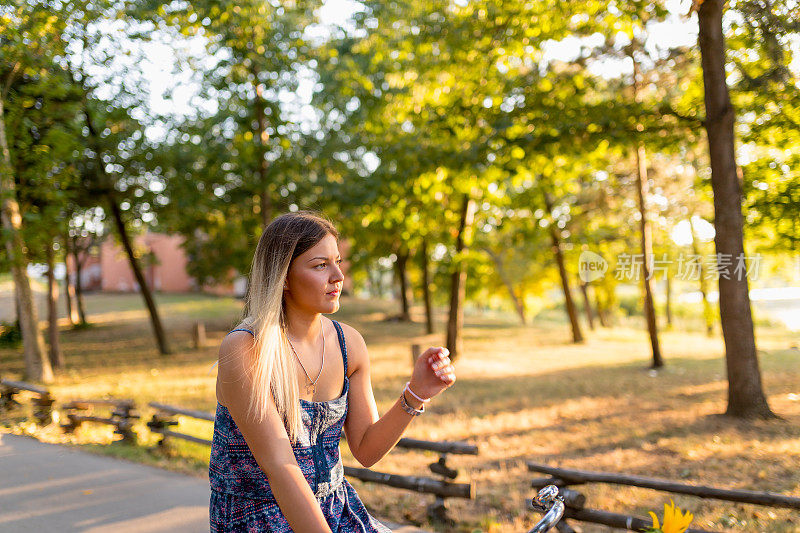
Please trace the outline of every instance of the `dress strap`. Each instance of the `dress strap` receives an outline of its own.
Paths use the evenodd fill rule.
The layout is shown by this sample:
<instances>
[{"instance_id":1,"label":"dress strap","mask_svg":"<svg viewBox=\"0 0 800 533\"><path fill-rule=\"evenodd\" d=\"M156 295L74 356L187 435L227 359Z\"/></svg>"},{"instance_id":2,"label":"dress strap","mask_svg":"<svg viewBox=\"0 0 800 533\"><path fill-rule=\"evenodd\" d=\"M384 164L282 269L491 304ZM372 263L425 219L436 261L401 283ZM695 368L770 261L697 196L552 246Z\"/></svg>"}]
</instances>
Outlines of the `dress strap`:
<instances>
[{"instance_id":1,"label":"dress strap","mask_svg":"<svg viewBox=\"0 0 800 533\"><path fill-rule=\"evenodd\" d=\"M244 331L249 333L255 337L255 334L251 330L244 328L238 328L234 329L227 333L229 334L236 331Z\"/></svg>"},{"instance_id":2,"label":"dress strap","mask_svg":"<svg viewBox=\"0 0 800 533\"><path fill-rule=\"evenodd\" d=\"M347 349L344 334L341 326L336 320L332 320L337 332L337 335L341 351L342 352L344 369L345 379L347 376Z\"/></svg>"}]
</instances>

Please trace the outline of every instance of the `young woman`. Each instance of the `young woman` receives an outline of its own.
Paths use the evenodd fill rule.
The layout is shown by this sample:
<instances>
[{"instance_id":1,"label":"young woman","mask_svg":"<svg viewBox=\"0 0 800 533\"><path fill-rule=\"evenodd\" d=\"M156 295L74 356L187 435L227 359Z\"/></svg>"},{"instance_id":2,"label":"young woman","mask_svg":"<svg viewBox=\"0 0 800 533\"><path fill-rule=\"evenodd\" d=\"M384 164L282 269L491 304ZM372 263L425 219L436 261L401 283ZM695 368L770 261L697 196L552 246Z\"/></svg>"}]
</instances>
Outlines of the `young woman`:
<instances>
[{"instance_id":1,"label":"young woman","mask_svg":"<svg viewBox=\"0 0 800 533\"><path fill-rule=\"evenodd\" d=\"M212 532L386 532L391 531L369 515L352 486L345 480L338 445L343 427L352 454L365 468L373 465L394 447L413 418L423 412L425 403L456 382L446 348L429 348L417 359L411 377L393 406L379 418L370 380L370 362L364 340L356 330L322 315L337 312L343 279L336 229L326 220L308 211L278 216L261 235L253 261L243 321L225 337L220 348L216 393L218 401L209 469L211 486L210 523Z\"/></svg>"}]
</instances>

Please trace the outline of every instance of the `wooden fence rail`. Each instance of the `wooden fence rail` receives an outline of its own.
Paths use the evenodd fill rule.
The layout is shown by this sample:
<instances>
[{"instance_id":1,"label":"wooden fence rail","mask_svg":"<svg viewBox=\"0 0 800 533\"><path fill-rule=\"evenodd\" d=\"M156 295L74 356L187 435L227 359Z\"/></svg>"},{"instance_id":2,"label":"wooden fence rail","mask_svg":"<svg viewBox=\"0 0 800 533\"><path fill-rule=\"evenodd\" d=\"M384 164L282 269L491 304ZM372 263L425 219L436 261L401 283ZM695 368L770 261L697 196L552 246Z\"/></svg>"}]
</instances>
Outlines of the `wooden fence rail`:
<instances>
[{"instance_id":1,"label":"wooden fence rail","mask_svg":"<svg viewBox=\"0 0 800 533\"><path fill-rule=\"evenodd\" d=\"M557 468L528 461L528 470L549 474L565 485L573 485L593 482L619 484L675 493L742 503L749 503L767 506L800 509L800 498L782 495L777 493L735 489L721 489L707 486L691 485L660 479L624 474L595 472Z\"/></svg>"},{"instance_id":2,"label":"wooden fence rail","mask_svg":"<svg viewBox=\"0 0 800 533\"><path fill-rule=\"evenodd\" d=\"M454 483L425 477L393 474L378 472L370 469L344 466L345 475L367 482L372 482L422 493L428 493L443 498L450 498L455 497L469 499L474 498L474 486L470 483Z\"/></svg>"},{"instance_id":3,"label":"wooden fence rail","mask_svg":"<svg viewBox=\"0 0 800 533\"><path fill-rule=\"evenodd\" d=\"M20 381L14 381L6 379L0 379L0 412L22 404L14 397L18 394L24 391L30 392L36 395L32 398L33 410L34 416L40 424L46 424L52 422L52 407L54 400L50 394L49 390L43 387Z\"/></svg>"},{"instance_id":4,"label":"wooden fence rail","mask_svg":"<svg viewBox=\"0 0 800 533\"><path fill-rule=\"evenodd\" d=\"M651 527L651 521L631 516L599 510L584 508L585 498L575 499L582 494L566 487L588 483L605 483L626 485L674 493L741 503L748 503L776 507L800 509L800 498L782 495L776 493L734 489L721 489L713 487L692 485L661 479L625 474L598 472L559 468L530 461L526 463L529 471L547 474L552 477L538 478L531 481L531 488L540 489L547 485L557 485L564 496L566 507L564 516L557 526L558 530L565 533L573 530L565 520L571 519L638 531ZM711 533L698 529L687 529L687 533ZM528 499L528 507L539 510L532 506L532 502Z\"/></svg>"},{"instance_id":5,"label":"wooden fence rail","mask_svg":"<svg viewBox=\"0 0 800 533\"><path fill-rule=\"evenodd\" d=\"M115 427L114 433L121 435L124 443L135 444L137 440L132 427L135 421L139 416L135 411L135 404L133 400L119 399L80 399L67 402L61 406L61 410L65 412L68 422L61 425L64 431L73 432L85 422L91 422L111 425ZM110 416L98 416L93 412L97 408L111 408ZM87 410L91 414L86 414Z\"/></svg>"},{"instance_id":6,"label":"wooden fence rail","mask_svg":"<svg viewBox=\"0 0 800 533\"><path fill-rule=\"evenodd\" d=\"M639 518L626 515L591 509L574 509L566 507L564 517L580 521L600 524L612 527L636 531L642 531L652 526L652 520L648 519L646 520ZM693 528L685 529L685 533L715 533L711 531Z\"/></svg>"},{"instance_id":7,"label":"wooden fence rail","mask_svg":"<svg viewBox=\"0 0 800 533\"><path fill-rule=\"evenodd\" d=\"M176 438L192 442L203 445L211 445L211 440L171 430L170 427L177 426L178 422L174 417L178 415L213 422L215 418L214 414L202 411L192 410L154 402L147 404L157 411L147 423L147 425L151 432L161 434L162 438L158 443L159 446L165 446L167 438Z\"/></svg>"}]
</instances>

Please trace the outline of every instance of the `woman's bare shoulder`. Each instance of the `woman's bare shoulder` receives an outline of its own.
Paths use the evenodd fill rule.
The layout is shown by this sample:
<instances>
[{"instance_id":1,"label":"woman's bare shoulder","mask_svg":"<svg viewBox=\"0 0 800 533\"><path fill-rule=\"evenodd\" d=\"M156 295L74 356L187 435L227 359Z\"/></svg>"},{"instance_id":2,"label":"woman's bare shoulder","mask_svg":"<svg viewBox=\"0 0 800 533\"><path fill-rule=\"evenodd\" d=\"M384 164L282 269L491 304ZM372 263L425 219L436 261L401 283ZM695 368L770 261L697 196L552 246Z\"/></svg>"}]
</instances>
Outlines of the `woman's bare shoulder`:
<instances>
[{"instance_id":1,"label":"woman's bare shoulder","mask_svg":"<svg viewBox=\"0 0 800 533\"><path fill-rule=\"evenodd\" d=\"M241 370L245 366L245 362L250 358L255 345L255 341L254 336L245 331L232 331L225 336L220 344L219 353L219 366L221 370L227 369L231 371Z\"/></svg>"}]
</instances>

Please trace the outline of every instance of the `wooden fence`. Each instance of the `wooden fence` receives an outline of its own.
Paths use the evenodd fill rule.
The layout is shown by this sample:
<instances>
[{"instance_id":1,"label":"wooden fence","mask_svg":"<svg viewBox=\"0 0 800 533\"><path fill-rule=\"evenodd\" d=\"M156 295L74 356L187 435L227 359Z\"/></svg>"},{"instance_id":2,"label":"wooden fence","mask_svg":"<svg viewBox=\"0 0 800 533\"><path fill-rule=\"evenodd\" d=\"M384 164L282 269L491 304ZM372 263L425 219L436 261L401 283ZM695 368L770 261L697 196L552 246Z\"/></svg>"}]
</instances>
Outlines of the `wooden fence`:
<instances>
[{"instance_id":1,"label":"wooden fence","mask_svg":"<svg viewBox=\"0 0 800 533\"><path fill-rule=\"evenodd\" d=\"M439 459L429 465L429 469L436 477L418 476L380 472L365 468L344 466L344 472L346 476L368 482L377 483L423 494L432 494L435 498L433 503L428 506L428 515L433 520L452 524L453 522L447 515L446 498L474 499L475 492L473 483L457 483L453 481L461 473L447 464L448 455L478 455L477 446L461 442L428 441L401 437L395 448L430 451L439 453ZM177 415L213 422L214 414L153 402L148 405L157 411L147 424L151 431L163 435L158 445L163 445L167 438L176 438L210 446L212 441L171 429L178 425Z\"/></svg>"},{"instance_id":2,"label":"wooden fence","mask_svg":"<svg viewBox=\"0 0 800 533\"><path fill-rule=\"evenodd\" d=\"M800 509L800 498L773 493L747 490L722 489L705 486L690 485L661 479L625 474L596 472L554 467L528 461L527 466L530 471L546 474L551 477L533 479L530 487L539 489L547 485L556 485L564 498L566 507L563 519L556 526L563 533L574 531L565 520L570 519L636 531L641 531L653 525L651 520L600 510L585 508L586 498L579 492L569 488L588 483L605 483L625 485L699 497L785 508ZM710 533L700 529L686 529L687 533ZM532 502L528 499L528 507L533 509Z\"/></svg>"}]
</instances>

